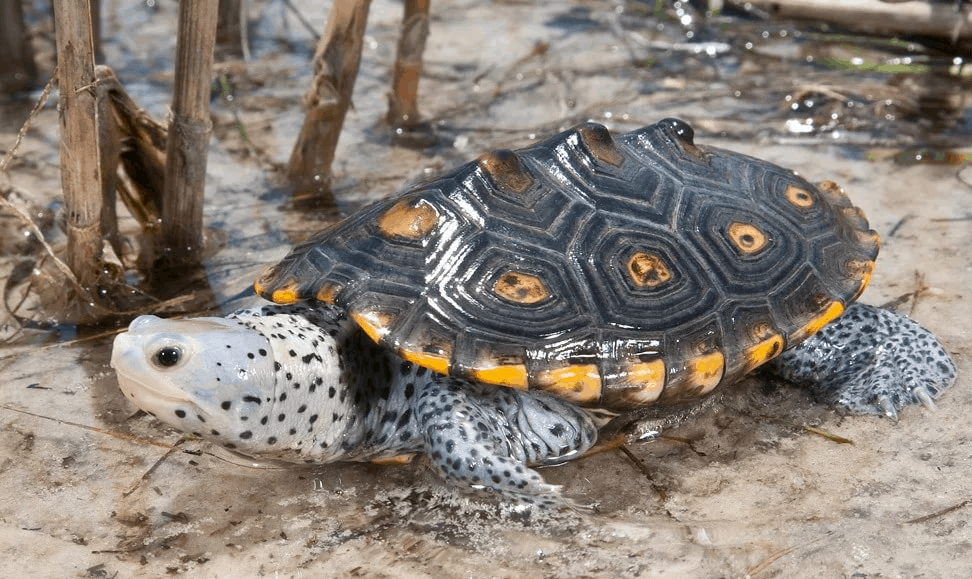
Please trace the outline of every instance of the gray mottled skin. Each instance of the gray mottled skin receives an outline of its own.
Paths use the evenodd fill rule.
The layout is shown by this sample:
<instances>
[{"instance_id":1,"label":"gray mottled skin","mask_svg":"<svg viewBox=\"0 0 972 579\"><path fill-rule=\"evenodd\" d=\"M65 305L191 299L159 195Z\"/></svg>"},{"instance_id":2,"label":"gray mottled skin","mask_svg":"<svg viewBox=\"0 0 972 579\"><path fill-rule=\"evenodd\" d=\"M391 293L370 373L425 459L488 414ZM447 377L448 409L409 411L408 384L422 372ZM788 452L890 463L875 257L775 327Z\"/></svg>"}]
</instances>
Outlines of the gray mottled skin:
<instances>
[{"instance_id":1,"label":"gray mottled skin","mask_svg":"<svg viewBox=\"0 0 972 579\"><path fill-rule=\"evenodd\" d=\"M936 397L954 382L957 369L937 338L926 329L902 315L876 307L862 304L851 304L843 315L799 346L785 351L775 362L775 370L786 380L808 388L819 398L857 413L882 414L896 420L898 410L920 402L931 408Z\"/></svg>"},{"instance_id":2,"label":"gray mottled skin","mask_svg":"<svg viewBox=\"0 0 972 579\"><path fill-rule=\"evenodd\" d=\"M300 462L367 461L423 453L445 478L531 503L557 501L558 488L547 484L531 466L556 464L582 455L596 443L597 425L590 411L542 393L489 386L443 376L402 360L372 342L337 309L322 306L312 310L302 306L267 306L222 317L171 321L145 315L133 321L128 332L117 336L112 358L123 392L137 405L167 423L247 455ZM853 411L897 416L897 409L919 402L927 405L954 381L955 367L938 341L930 333L903 316L873 307L854 304L837 320L808 341L787 351L773 364L784 378L810 387L820 397Z\"/></svg>"},{"instance_id":3,"label":"gray mottled skin","mask_svg":"<svg viewBox=\"0 0 972 579\"><path fill-rule=\"evenodd\" d=\"M116 341L112 358L123 392L137 405L167 423L247 455L299 462L366 461L423 453L446 478L532 502L550 502L558 495L558 488L547 484L530 466L557 464L582 454L595 443L598 429L588 411L545 394L493 387L442 376L402 360L372 342L338 310L324 307L312 310L299 306L267 306L222 317L167 321L150 315L138 318ZM159 361L161 350L178 350L178 361L168 366Z\"/></svg>"}]
</instances>

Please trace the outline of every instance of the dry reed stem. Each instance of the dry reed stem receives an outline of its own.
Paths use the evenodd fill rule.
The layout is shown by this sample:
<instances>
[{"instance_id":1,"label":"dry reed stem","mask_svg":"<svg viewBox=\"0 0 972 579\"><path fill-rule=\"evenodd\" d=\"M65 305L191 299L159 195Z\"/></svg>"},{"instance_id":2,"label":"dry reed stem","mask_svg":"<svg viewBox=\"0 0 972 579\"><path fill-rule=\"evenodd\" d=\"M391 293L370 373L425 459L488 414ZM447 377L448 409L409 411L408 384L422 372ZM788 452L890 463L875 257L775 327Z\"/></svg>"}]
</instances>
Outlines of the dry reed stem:
<instances>
[{"instance_id":1,"label":"dry reed stem","mask_svg":"<svg viewBox=\"0 0 972 579\"><path fill-rule=\"evenodd\" d=\"M94 54L89 0L55 0L54 6L58 68L60 140L60 168L62 192L64 197L66 230L68 240L66 261L83 287L93 287L102 276L101 258L102 246L100 219L103 205L101 172L97 135Z\"/></svg>"},{"instance_id":2,"label":"dry reed stem","mask_svg":"<svg viewBox=\"0 0 972 579\"><path fill-rule=\"evenodd\" d=\"M419 124L418 99L418 87L422 69L422 59L429 31L429 18L430 0L405 0L403 21L398 44L392 79L392 88L389 98L389 108L386 119L388 123L394 127L405 127Z\"/></svg>"},{"instance_id":3,"label":"dry reed stem","mask_svg":"<svg viewBox=\"0 0 972 579\"><path fill-rule=\"evenodd\" d=\"M288 173L294 185L297 196L314 195L326 196L329 192L331 167L340 134L350 102L359 67L370 0L336 0L330 10L325 32L317 46L314 58L315 73L311 86L305 96L306 116L289 161Z\"/></svg>"},{"instance_id":4,"label":"dry reed stem","mask_svg":"<svg viewBox=\"0 0 972 579\"><path fill-rule=\"evenodd\" d=\"M218 0L180 0L175 82L171 118L168 124L168 132L162 214L161 256L171 264L189 264L199 262L203 243L202 218L208 148L212 125L209 115L209 104L218 14Z\"/></svg>"}]
</instances>

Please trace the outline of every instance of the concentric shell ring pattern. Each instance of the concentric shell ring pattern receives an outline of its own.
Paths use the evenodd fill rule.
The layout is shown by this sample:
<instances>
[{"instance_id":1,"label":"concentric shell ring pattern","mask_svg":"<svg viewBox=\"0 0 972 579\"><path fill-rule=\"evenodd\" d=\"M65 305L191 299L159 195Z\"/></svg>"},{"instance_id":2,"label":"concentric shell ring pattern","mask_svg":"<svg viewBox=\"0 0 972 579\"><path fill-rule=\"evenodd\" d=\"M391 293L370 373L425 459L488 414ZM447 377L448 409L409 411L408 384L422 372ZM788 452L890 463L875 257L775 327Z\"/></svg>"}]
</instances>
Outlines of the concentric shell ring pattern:
<instances>
[{"instance_id":1,"label":"concentric shell ring pattern","mask_svg":"<svg viewBox=\"0 0 972 579\"><path fill-rule=\"evenodd\" d=\"M815 186L788 170L741 154L695 144L693 130L684 121L669 119L616 137L594 122L580 125L525 149L493 151L437 179L370 206L303 243L256 281L257 293L275 301L321 300L344 308L372 338L411 360L440 372L511 387L541 388L583 404L622 408L697 397L739 377L814 333L861 293L869 280L880 242L862 214L833 182Z\"/></svg>"}]
</instances>

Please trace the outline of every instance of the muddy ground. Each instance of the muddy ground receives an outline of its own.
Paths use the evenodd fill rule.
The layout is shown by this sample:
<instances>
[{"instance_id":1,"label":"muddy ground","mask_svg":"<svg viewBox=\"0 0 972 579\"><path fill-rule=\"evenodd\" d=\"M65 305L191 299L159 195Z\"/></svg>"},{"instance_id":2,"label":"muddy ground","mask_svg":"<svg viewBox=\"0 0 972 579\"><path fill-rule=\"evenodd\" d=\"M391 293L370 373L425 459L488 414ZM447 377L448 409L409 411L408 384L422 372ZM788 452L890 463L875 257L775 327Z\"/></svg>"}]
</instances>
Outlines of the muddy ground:
<instances>
[{"instance_id":1,"label":"muddy ground","mask_svg":"<svg viewBox=\"0 0 972 579\"><path fill-rule=\"evenodd\" d=\"M439 140L425 151L392 146L381 124L401 5L383 0L374 2L354 102L337 155L336 209L312 213L290 209L273 167L286 160L302 120L301 99L315 42L279 0L251 6L252 62L218 65L234 99L214 99L206 217L210 245L206 266L216 306L231 311L254 275L299 240L340 214L497 146L519 146L589 118L623 131L672 115L694 124L698 141L732 148L793 168L811 180L834 179L844 186L884 238L874 283L861 299L905 312L935 332L956 360L960 379L933 411L906 409L896 423L880 417L846 416L816 403L804 393L760 375L719 394L664 430L666 437L543 471L584 509L524 516L484 497L445 486L421 461L405 466L341 465L297 469L253 468L200 441L188 441L124 401L108 364L112 331L60 326L19 329L7 319L0 356L0 577L423 577L946 578L972 575L972 433L968 418L972 395L972 171L968 164L920 163L904 152L928 144L967 153L972 128L967 77L854 69L820 62L887 61L903 48L853 37L837 42L823 33L729 16L679 23L675 11L652 15L653 2L449 2L434 2L421 105ZM106 2L106 58L132 93L156 118L164 118L171 84L176 3ZM39 116L3 180L32 209L54 246L64 245L55 220L58 203L56 113L50 104ZM0 216L0 272L7 279L37 255L16 219ZM0 148L9 149L38 91L3 108ZM325 13L313 2L294 2L319 30ZM854 441L845 445L806 431L809 425ZM28 304L20 315L43 319L42 311ZM916 46L914 54L937 63L943 59ZM133 220L122 225L137 246ZM39 47L49 31L37 20ZM929 109L931 96L946 103Z\"/></svg>"}]
</instances>

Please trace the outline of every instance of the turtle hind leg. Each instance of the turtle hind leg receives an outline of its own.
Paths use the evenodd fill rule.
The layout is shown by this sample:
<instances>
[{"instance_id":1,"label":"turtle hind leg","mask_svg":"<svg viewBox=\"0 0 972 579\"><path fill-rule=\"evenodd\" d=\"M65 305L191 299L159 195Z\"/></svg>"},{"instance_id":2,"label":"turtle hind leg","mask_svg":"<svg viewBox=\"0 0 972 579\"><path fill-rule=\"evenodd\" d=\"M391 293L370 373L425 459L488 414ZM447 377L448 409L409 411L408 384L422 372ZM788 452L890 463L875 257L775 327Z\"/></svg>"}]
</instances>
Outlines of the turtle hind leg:
<instances>
[{"instance_id":1,"label":"turtle hind leg","mask_svg":"<svg viewBox=\"0 0 972 579\"><path fill-rule=\"evenodd\" d=\"M934 407L934 400L955 381L956 369L950 357L936 337L927 330L904 316L881 308L856 303L850 305L842 316L801 344L784 352L775 362L775 370L785 379L808 388L819 398L857 413L882 414L896 420L898 411L906 406L921 403L930 408Z\"/></svg>"},{"instance_id":2,"label":"turtle hind leg","mask_svg":"<svg viewBox=\"0 0 972 579\"><path fill-rule=\"evenodd\" d=\"M560 463L582 455L596 441L597 429L589 415L580 408L545 395L442 377L434 382L418 396L415 407L420 429L425 435L428 455L435 468L448 480L492 492L528 505L551 506L563 504L559 486L548 484L532 466Z\"/></svg>"}]
</instances>

